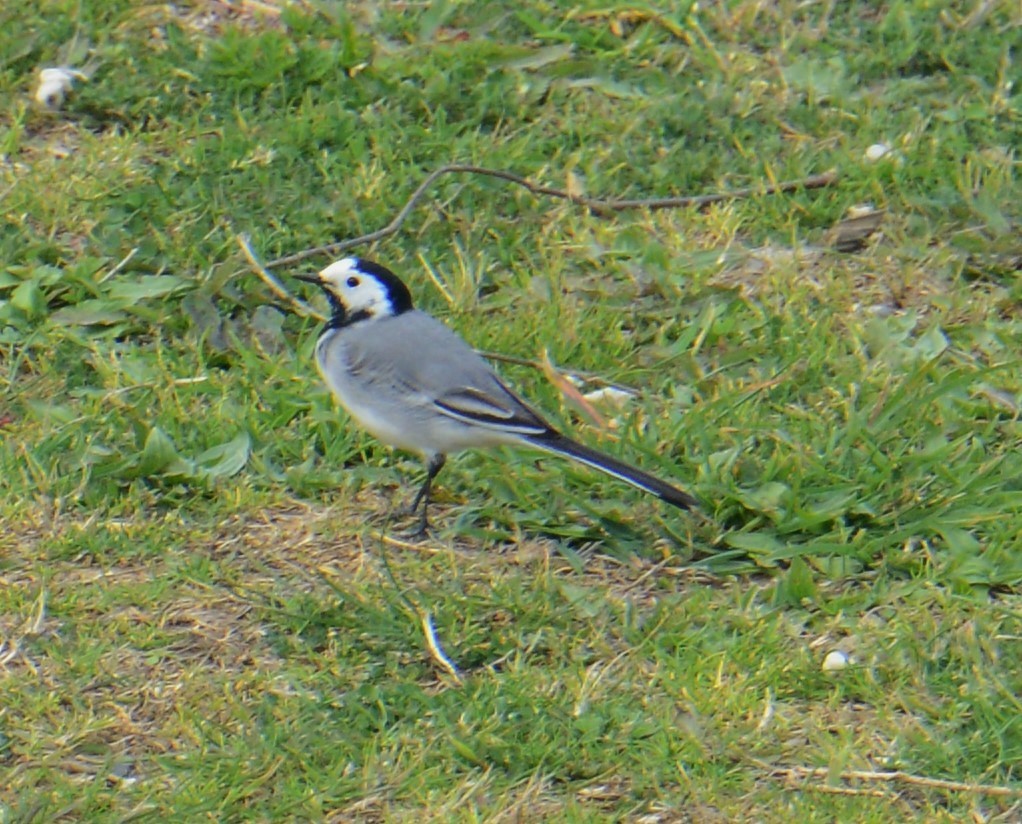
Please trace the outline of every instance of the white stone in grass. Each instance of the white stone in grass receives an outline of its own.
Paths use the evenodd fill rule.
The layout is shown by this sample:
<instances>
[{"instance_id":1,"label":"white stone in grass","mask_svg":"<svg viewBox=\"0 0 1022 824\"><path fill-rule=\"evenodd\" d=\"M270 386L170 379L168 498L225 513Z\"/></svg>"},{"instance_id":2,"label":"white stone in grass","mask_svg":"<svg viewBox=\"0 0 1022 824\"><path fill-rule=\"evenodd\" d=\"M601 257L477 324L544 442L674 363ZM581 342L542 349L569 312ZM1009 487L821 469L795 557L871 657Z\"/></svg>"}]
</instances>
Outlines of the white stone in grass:
<instances>
[{"instance_id":1,"label":"white stone in grass","mask_svg":"<svg viewBox=\"0 0 1022 824\"><path fill-rule=\"evenodd\" d=\"M847 209L846 216L846 220L854 220L866 217L873 214L878 211L872 203L868 203L857 204L852 206Z\"/></svg>"},{"instance_id":2,"label":"white stone in grass","mask_svg":"<svg viewBox=\"0 0 1022 824\"><path fill-rule=\"evenodd\" d=\"M71 91L75 80L86 79L86 75L75 69L65 67L43 68L39 73L39 83L35 95L36 101L49 108L56 109L61 106L67 93Z\"/></svg>"},{"instance_id":3,"label":"white stone in grass","mask_svg":"<svg viewBox=\"0 0 1022 824\"><path fill-rule=\"evenodd\" d=\"M848 667L850 663L850 659L847 654L839 650L831 650L825 657L822 664L822 670L825 672L835 672L840 671Z\"/></svg>"},{"instance_id":4,"label":"white stone in grass","mask_svg":"<svg viewBox=\"0 0 1022 824\"><path fill-rule=\"evenodd\" d=\"M583 394L585 400L595 405L603 405L621 408L634 399L634 394L617 388L608 386Z\"/></svg>"},{"instance_id":5,"label":"white stone in grass","mask_svg":"<svg viewBox=\"0 0 1022 824\"><path fill-rule=\"evenodd\" d=\"M876 143L869 146L865 152L865 156L867 160L874 162L879 160L891 152L891 147L884 143Z\"/></svg>"}]
</instances>

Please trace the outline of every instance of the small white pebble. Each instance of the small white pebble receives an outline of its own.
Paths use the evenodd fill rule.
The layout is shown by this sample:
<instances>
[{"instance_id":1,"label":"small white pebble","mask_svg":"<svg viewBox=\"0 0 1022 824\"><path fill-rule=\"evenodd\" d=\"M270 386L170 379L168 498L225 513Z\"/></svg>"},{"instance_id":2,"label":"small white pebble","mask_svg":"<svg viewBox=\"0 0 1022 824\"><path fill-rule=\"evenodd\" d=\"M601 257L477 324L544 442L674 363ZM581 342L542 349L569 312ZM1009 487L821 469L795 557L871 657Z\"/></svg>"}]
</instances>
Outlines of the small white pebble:
<instances>
[{"instance_id":1,"label":"small white pebble","mask_svg":"<svg viewBox=\"0 0 1022 824\"><path fill-rule=\"evenodd\" d=\"M871 215L877 211L874 205L870 203L863 203L854 205L848 208L846 214L846 219L853 220Z\"/></svg>"},{"instance_id":2,"label":"small white pebble","mask_svg":"<svg viewBox=\"0 0 1022 824\"><path fill-rule=\"evenodd\" d=\"M869 146L866 151L865 154L866 159L870 161L876 161L882 158L891 152L891 147L883 143L876 143Z\"/></svg>"},{"instance_id":3,"label":"small white pebble","mask_svg":"<svg viewBox=\"0 0 1022 824\"><path fill-rule=\"evenodd\" d=\"M81 72L68 68L43 68L39 74L39 85L35 94L36 101L49 108L55 109L60 107L67 93L72 90L74 81L85 77Z\"/></svg>"},{"instance_id":4,"label":"small white pebble","mask_svg":"<svg viewBox=\"0 0 1022 824\"><path fill-rule=\"evenodd\" d=\"M621 390L614 387L606 387L586 393L582 396L589 402L597 405L604 404L619 408L623 407L634 399L633 393Z\"/></svg>"},{"instance_id":5,"label":"small white pebble","mask_svg":"<svg viewBox=\"0 0 1022 824\"><path fill-rule=\"evenodd\" d=\"M825 672L833 672L845 669L849 665L850 660L847 654L838 650L832 650L826 655L822 664L822 670Z\"/></svg>"}]
</instances>

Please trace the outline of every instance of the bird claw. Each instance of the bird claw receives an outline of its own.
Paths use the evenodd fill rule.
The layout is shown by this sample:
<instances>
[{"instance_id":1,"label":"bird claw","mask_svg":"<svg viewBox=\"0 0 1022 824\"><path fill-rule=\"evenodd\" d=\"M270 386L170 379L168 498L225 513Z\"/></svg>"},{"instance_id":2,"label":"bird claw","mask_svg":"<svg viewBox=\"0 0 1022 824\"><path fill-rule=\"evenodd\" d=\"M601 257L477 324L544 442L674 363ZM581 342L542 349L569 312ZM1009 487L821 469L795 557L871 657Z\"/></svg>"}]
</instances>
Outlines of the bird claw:
<instances>
[{"instance_id":1,"label":"bird claw","mask_svg":"<svg viewBox=\"0 0 1022 824\"><path fill-rule=\"evenodd\" d=\"M427 521L420 521L417 526L406 534L407 539L421 541L429 538L433 530L432 525Z\"/></svg>"},{"instance_id":2,"label":"bird claw","mask_svg":"<svg viewBox=\"0 0 1022 824\"><path fill-rule=\"evenodd\" d=\"M396 511L397 516L404 518L418 515L418 521L416 527L407 533L407 537L421 539L426 538L433 529L433 527L428 518L425 507L420 507L417 501L412 504L406 504L399 507Z\"/></svg>"}]
</instances>

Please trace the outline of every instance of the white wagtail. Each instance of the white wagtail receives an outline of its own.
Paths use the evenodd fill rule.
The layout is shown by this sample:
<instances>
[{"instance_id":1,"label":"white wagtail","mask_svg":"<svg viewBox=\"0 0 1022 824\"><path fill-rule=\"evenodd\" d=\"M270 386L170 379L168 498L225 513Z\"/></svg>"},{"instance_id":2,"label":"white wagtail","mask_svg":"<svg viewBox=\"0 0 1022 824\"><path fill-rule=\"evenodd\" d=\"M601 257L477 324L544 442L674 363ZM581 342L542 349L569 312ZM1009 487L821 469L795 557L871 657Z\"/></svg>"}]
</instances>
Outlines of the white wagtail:
<instances>
[{"instance_id":1,"label":"white wagtail","mask_svg":"<svg viewBox=\"0 0 1022 824\"><path fill-rule=\"evenodd\" d=\"M351 256L335 262L314 276L297 276L324 289L332 312L315 348L319 370L340 403L363 428L387 444L422 454L426 462L427 476L409 508L410 515L422 504L419 532L428 528L427 510L432 482L446 461L447 454L470 448L504 445L526 445L577 460L686 510L698 502L685 492L641 470L563 436L507 387L481 356L453 331L425 312L414 309L411 294L403 282L385 266Z\"/></svg>"}]
</instances>

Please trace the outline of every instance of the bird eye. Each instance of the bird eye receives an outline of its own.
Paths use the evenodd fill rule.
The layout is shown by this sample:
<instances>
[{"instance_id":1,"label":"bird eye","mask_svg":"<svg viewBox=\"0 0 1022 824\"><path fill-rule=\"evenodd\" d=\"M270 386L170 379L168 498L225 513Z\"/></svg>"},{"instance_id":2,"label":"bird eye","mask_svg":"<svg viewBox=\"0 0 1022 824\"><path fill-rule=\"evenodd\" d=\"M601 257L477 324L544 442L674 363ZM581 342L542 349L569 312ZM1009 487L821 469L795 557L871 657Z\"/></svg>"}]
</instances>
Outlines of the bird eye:
<instances>
[{"instance_id":1,"label":"bird eye","mask_svg":"<svg viewBox=\"0 0 1022 824\"><path fill-rule=\"evenodd\" d=\"M347 279L346 283L348 287L353 288L358 286L360 281L357 277L352 276Z\"/></svg>"}]
</instances>

